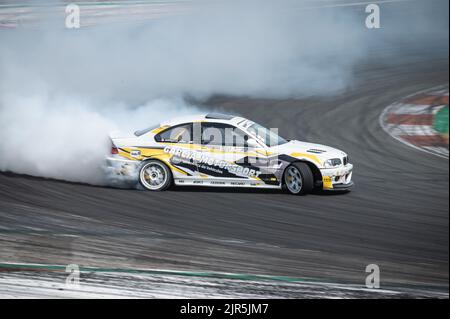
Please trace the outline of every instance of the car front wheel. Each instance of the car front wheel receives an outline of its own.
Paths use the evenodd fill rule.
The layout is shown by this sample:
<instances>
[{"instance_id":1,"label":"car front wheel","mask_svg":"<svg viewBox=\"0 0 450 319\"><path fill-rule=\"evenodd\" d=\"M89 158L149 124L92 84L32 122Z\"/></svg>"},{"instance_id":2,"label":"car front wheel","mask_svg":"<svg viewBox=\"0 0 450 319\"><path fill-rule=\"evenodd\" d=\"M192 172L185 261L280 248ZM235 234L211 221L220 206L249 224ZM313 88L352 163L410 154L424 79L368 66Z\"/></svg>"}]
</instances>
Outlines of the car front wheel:
<instances>
[{"instance_id":1,"label":"car front wheel","mask_svg":"<svg viewBox=\"0 0 450 319\"><path fill-rule=\"evenodd\" d=\"M309 193L313 190L314 184L314 179L312 171L306 163L296 162L287 167L284 173L284 181L286 188L291 194L300 195L304 194Z\"/></svg>"}]
</instances>

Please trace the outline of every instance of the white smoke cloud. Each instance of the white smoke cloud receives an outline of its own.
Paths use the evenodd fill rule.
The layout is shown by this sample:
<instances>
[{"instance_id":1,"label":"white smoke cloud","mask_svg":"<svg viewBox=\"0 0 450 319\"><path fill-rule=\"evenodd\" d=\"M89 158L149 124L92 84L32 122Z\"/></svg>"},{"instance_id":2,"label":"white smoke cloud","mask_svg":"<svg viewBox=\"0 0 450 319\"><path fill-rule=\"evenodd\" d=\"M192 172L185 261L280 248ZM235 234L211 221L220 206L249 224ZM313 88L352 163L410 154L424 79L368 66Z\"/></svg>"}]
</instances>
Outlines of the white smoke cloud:
<instances>
[{"instance_id":1,"label":"white smoke cloud","mask_svg":"<svg viewBox=\"0 0 450 319\"><path fill-rule=\"evenodd\" d=\"M105 155L109 153L111 144L107 132L118 130L130 132L137 127L141 128L164 119L190 112L191 107L181 100L157 99L131 110L124 105L115 105L108 109L99 110L81 99L65 96L51 97L42 93L37 95L25 96L5 96L1 98L0 120L2 143L0 143L0 170L73 181L97 184L107 182L104 178L102 167Z\"/></svg>"}]
</instances>

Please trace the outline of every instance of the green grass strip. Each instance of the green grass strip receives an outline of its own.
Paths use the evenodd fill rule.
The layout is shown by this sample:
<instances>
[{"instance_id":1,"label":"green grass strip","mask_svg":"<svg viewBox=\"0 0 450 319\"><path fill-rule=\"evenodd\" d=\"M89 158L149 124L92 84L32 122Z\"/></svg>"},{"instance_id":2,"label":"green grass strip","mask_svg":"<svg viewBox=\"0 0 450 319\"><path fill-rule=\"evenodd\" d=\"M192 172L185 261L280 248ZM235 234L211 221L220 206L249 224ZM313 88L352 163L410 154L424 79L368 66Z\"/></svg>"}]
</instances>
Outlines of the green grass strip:
<instances>
[{"instance_id":1,"label":"green grass strip","mask_svg":"<svg viewBox=\"0 0 450 319\"><path fill-rule=\"evenodd\" d=\"M118 273L131 274L163 275L206 278L221 279L229 279L249 281L268 281L289 282L293 283L298 282L318 282L318 280L307 278L303 278L283 276L276 276L230 273L208 272L173 271L171 270L151 270L143 269L121 268L82 267L80 265L79 269L81 273L86 272ZM56 265L20 264L0 263L0 271L15 271L13 270L22 271L46 271L44 270L53 271L65 271L66 266Z\"/></svg>"},{"instance_id":2,"label":"green grass strip","mask_svg":"<svg viewBox=\"0 0 450 319\"><path fill-rule=\"evenodd\" d=\"M435 115L433 125L434 129L440 133L444 135L448 135L449 133L449 106L447 105L439 110Z\"/></svg>"}]
</instances>

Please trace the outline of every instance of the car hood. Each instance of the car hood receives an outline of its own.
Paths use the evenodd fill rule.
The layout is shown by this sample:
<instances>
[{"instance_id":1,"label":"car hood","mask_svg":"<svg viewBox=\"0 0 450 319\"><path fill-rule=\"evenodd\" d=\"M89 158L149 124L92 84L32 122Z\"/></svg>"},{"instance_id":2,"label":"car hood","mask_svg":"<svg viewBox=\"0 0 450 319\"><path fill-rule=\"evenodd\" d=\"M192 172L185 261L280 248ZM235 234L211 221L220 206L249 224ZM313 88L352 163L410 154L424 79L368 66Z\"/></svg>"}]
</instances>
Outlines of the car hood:
<instances>
[{"instance_id":1,"label":"car hood","mask_svg":"<svg viewBox=\"0 0 450 319\"><path fill-rule=\"evenodd\" d=\"M287 143L274 147L277 149L277 153L283 154L301 159L308 159L313 161L322 166L323 162L329 159L335 158L339 158L341 159L347 155L346 153L338 149L323 145L320 144L310 143L294 140L292 140Z\"/></svg>"}]
</instances>

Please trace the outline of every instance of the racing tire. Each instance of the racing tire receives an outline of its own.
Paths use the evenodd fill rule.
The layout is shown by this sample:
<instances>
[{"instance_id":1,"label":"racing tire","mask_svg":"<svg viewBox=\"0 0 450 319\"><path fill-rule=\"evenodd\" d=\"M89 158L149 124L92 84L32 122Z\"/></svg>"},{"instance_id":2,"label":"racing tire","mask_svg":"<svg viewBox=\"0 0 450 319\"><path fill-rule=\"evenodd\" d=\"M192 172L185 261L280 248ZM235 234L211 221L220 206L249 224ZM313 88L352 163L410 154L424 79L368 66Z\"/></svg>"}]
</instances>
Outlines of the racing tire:
<instances>
[{"instance_id":1,"label":"racing tire","mask_svg":"<svg viewBox=\"0 0 450 319\"><path fill-rule=\"evenodd\" d=\"M296 162L288 166L285 171L283 175L284 186L289 193L296 195L303 195L309 193L313 190L314 186L314 179L313 174L309 166L305 163L300 162Z\"/></svg>"},{"instance_id":2,"label":"racing tire","mask_svg":"<svg viewBox=\"0 0 450 319\"><path fill-rule=\"evenodd\" d=\"M139 183L145 190L156 191L163 191L168 189L172 185L173 179L171 171L165 164L160 161L154 160L151 160L144 162L139 171Z\"/></svg>"}]
</instances>

